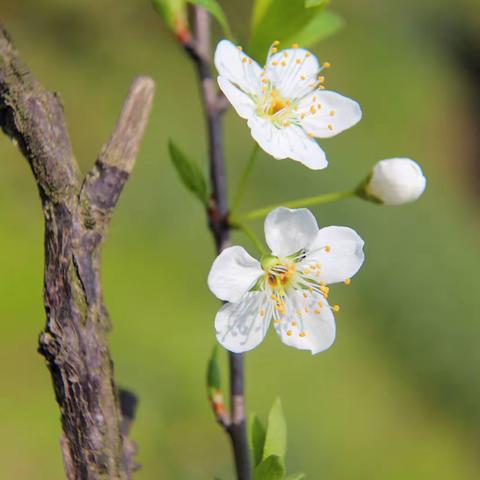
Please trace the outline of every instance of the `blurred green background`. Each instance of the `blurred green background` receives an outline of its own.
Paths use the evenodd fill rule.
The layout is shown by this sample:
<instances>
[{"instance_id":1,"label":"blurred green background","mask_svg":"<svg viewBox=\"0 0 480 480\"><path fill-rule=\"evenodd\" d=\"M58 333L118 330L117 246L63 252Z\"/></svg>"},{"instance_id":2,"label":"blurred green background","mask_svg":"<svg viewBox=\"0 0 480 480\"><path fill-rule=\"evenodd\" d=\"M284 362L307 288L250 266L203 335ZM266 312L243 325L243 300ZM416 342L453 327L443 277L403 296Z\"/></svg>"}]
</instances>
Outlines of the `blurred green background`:
<instances>
[{"instance_id":1,"label":"blurred green background","mask_svg":"<svg viewBox=\"0 0 480 480\"><path fill-rule=\"evenodd\" d=\"M314 210L321 225L352 225L366 240L366 263L350 287L334 287L333 298L342 304L335 347L317 356L285 347L271 331L264 345L247 355L248 408L264 417L277 394L282 398L289 426L288 471L304 470L312 480L375 479L475 479L479 477L480 363L479 237L478 150L479 117L468 64L460 64L455 48L458 32L478 32L480 8L476 0L452 1L337 0L332 6L346 19L346 28L314 49L322 59L332 62L326 85L360 101L365 117L354 129L322 143L331 159L329 169L315 173L292 161L277 162L263 154L258 160L244 208L353 186L381 157L408 156L420 161L429 180L427 192L417 204L386 209L354 200ZM204 378L206 360L214 341L213 319L219 302L208 292L205 280L214 252L201 207L179 184L166 153L167 138L173 138L203 165L206 160L203 120L193 68L146 0L21 0L0 0L1 16L26 61L46 87L61 92L76 156L86 172L111 130L133 75L151 74L158 83L154 109L135 171L122 197L105 246L103 275L106 301L115 325L110 338L118 382L136 391L141 401L132 435L139 445L140 479L233 479L229 446L207 406ZM4 135L0 139L0 313L2 346L0 350L0 479L64 479L59 446L59 414L44 361L36 352L37 338L45 320L42 303L42 217L36 190L28 165ZM251 150L251 140L244 122L230 111L226 119L226 153L232 186ZM222 2L239 37L247 36L250 2ZM247 239L237 237L253 252Z\"/></svg>"}]
</instances>

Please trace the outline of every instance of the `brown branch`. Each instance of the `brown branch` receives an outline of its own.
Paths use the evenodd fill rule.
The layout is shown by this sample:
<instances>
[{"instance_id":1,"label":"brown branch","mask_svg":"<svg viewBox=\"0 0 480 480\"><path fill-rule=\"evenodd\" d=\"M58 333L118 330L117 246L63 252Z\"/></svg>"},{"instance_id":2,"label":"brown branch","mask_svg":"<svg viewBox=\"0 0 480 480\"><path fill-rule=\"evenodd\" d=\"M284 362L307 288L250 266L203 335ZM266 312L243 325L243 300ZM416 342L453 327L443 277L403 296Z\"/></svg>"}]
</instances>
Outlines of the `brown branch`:
<instances>
[{"instance_id":1,"label":"brown branch","mask_svg":"<svg viewBox=\"0 0 480 480\"><path fill-rule=\"evenodd\" d=\"M133 83L115 131L85 181L81 181L78 166L73 155L59 97L43 89L19 58L4 28L0 25L0 124L4 132L18 144L30 165L39 189L45 220L45 259L44 300L47 318L45 329L40 338L39 350L45 358L52 377L56 398L60 407L63 432L61 443L67 477L71 480L130 479L134 468L134 445L127 437L129 422L123 419L113 375L113 365L109 354L107 338L110 322L103 301L100 279L100 249L111 213L132 168L151 106L154 87L150 79L141 77Z\"/></svg>"},{"instance_id":2,"label":"brown branch","mask_svg":"<svg viewBox=\"0 0 480 480\"><path fill-rule=\"evenodd\" d=\"M212 194L208 211L209 225L213 235L218 253L230 245L230 227L228 223L228 205L227 184L223 145L222 122L222 114L227 108L224 96L217 93L217 85L212 75L210 63L211 52L210 45L210 18L208 12L200 6L194 6L193 11L195 27L195 36L186 47L187 51L195 62L201 87L202 98L206 116L209 144L210 168L210 177L212 188ZM229 352L231 413L227 415L219 415L218 411L214 409L217 422L223 427L230 437L234 455L237 476L237 480L249 480L253 477L246 428L244 386L244 355Z\"/></svg>"}]
</instances>

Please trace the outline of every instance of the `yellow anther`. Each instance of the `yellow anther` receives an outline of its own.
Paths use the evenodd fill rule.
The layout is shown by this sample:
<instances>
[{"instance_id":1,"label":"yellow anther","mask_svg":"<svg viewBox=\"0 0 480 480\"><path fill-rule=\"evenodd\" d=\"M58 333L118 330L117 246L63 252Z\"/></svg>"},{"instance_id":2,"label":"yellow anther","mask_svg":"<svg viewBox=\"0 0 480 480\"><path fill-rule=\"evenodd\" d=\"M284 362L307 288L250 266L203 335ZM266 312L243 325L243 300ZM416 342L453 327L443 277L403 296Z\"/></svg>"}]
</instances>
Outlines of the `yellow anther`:
<instances>
[{"instance_id":1,"label":"yellow anther","mask_svg":"<svg viewBox=\"0 0 480 480\"><path fill-rule=\"evenodd\" d=\"M325 251L328 253L331 252L331 247L330 245L326 245L325 247Z\"/></svg>"},{"instance_id":2,"label":"yellow anther","mask_svg":"<svg viewBox=\"0 0 480 480\"><path fill-rule=\"evenodd\" d=\"M321 276L321 272L317 271L316 274L317 277L320 277Z\"/></svg>"},{"instance_id":3,"label":"yellow anther","mask_svg":"<svg viewBox=\"0 0 480 480\"><path fill-rule=\"evenodd\" d=\"M301 312L299 308L298 310L297 308L296 313L298 316L301 316Z\"/></svg>"},{"instance_id":4,"label":"yellow anther","mask_svg":"<svg viewBox=\"0 0 480 480\"><path fill-rule=\"evenodd\" d=\"M307 298L308 296L308 295L305 291L303 294L304 298Z\"/></svg>"},{"instance_id":5,"label":"yellow anther","mask_svg":"<svg viewBox=\"0 0 480 480\"><path fill-rule=\"evenodd\" d=\"M292 328L293 327L297 326L297 322L296 321L292 321L291 324Z\"/></svg>"},{"instance_id":6,"label":"yellow anther","mask_svg":"<svg viewBox=\"0 0 480 480\"><path fill-rule=\"evenodd\" d=\"M319 314L322 312L318 309L317 309L313 312L318 315Z\"/></svg>"},{"instance_id":7,"label":"yellow anther","mask_svg":"<svg viewBox=\"0 0 480 480\"><path fill-rule=\"evenodd\" d=\"M282 60L281 64L282 66L286 66L286 61L284 60Z\"/></svg>"},{"instance_id":8,"label":"yellow anther","mask_svg":"<svg viewBox=\"0 0 480 480\"><path fill-rule=\"evenodd\" d=\"M322 65L323 68L327 69L331 67L331 64L328 62L324 62Z\"/></svg>"},{"instance_id":9,"label":"yellow anther","mask_svg":"<svg viewBox=\"0 0 480 480\"><path fill-rule=\"evenodd\" d=\"M305 118L305 114L303 112L300 116L301 119L304 119Z\"/></svg>"},{"instance_id":10,"label":"yellow anther","mask_svg":"<svg viewBox=\"0 0 480 480\"><path fill-rule=\"evenodd\" d=\"M305 313L308 313L309 311L308 307L305 307L304 309Z\"/></svg>"},{"instance_id":11,"label":"yellow anther","mask_svg":"<svg viewBox=\"0 0 480 480\"><path fill-rule=\"evenodd\" d=\"M320 263L316 263L316 268L319 269L321 268L321 264Z\"/></svg>"},{"instance_id":12,"label":"yellow anther","mask_svg":"<svg viewBox=\"0 0 480 480\"><path fill-rule=\"evenodd\" d=\"M313 114L317 113L316 112L315 106L312 105L310 108L310 112Z\"/></svg>"},{"instance_id":13,"label":"yellow anther","mask_svg":"<svg viewBox=\"0 0 480 480\"><path fill-rule=\"evenodd\" d=\"M345 285L349 285L351 284L351 280L350 278L346 278L344 281Z\"/></svg>"},{"instance_id":14,"label":"yellow anther","mask_svg":"<svg viewBox=\"0 0 480 480\"><path fill-rule=\"evenodd\" d=\"M296 64L299 64L303 61L299 58L296 59Z\"/></svg>"},{"instance_id":15,"label":"yellow anther","mask_svg":"<svg viewBox=\"0 0 480 480\"><path fill-rule=\"evenodd\" d=\"M317 88L320 90L325 90L325 86L323 85L321 85Z\"/></svg>"},{"instance_id":16,"label":"yellow anther","mask_svg":"<svg viewBox=\"0 0 480 480\"><path fill-rule=\"evenodd\" d=\"M321 309L323 307L323 303L324 302L320 301L319 300L318 305Z\"/></svg>"},{"instance_id":17,"label":"yellow anther","mask_svg":"<svg viewBox=\"0 0 480 480\"><path fill-rule=\"evenodd\" d=\"M299 48L299 44L297 43L293 43L292 46L292 48L297 49L295 48Z\"/></svg>"},{"instance_id":18,"label":"yellow anther","mask_svg":"<svg viewBox=\"0 0 480 480\"><path fill-rule=\"evenodd\" d=\"M300 332L299 335L301 337L305 337L306 333L304 332Z\"/></svg>"},{"instance_id":19,"label":"yellow anther","mask_svg":"<svg viewBox=\"0 0 480 480\"><path fill-rule=\"evenodd\" d=\"M339 312L340 310L340 305L337 304L332 306L332 310L335 312Z\"/></svg>"},{"instance_id":20,"label":"yellow anther","mask_svg":"<svg viewBox=\"0 0 480 480\"><path fill-rule=\"evenodd\" d=\"M286 332L287 336L291 336L292 335L292 331L290 330L289 330Z\"/></svg>"},{"instance_id":21,"label":"yellow anther","mask_svg":"<svg viewBox=\"0 0 480 480\"><path fill-rule=\"evenodd\" d=\"M285 126L290 126L290 121L286 121L282 124Z\"/></svg>"},{"instance_id":22,"label":"yellow anther","mask_svg":"<svg viewBox=\"0 0 480 480\"><path fill-rule=\"evenodd\" d=\"M253 60L250 58L249 57L248 62L249 64L253 64Z\"/></svg>"},{"instance_id":23,"label":"yellow anther","mask_svg":"<svg viewBox=\"0 0 480 480\"><path fill-rule=\"evenodd\" d=\"M307 134L310 138L314 138L315 135L311 132L308 132Z\"/></svg>"},{"instance_id":24,"label":"yellow anther","mask_svg":"<svg viewBox=\"0 0 480 480\"><path fill-rule=\"evenodd\" d=\"M262 78L261 82L264 84L268 82L268 79L264 78Z\"/></svg>"},{"instance_id":25,"label":"yellow anther","mask_svg":"<svg viewBox=\"0 0 480 480\"><path fill-rule=\"evenodd\" d=\"M329 114L331 117L335 116L335 110L331 110L329 113Z\"/></svg>"},{"instance_id":26,"label":"yellow anther","mask_svg":"<svg viewBox=\"0 0 480 480\"><path fill-rule=\"evenodd\" d=\"M307 275L311 273L311 270L308 268L304 270L303 273Z\"/></svg>"},{"instance_id":27,"label":"yellow anther","mask_svg":"<svg viewBox=\"0 0 480 480\"><path fill-rule=\"evenodd\" d=\"M240 52L241 51L244 49L240 46L237 46L237 48Z\"/></svg>"},{"instance_id":28,"label":"yellow anther","mask_svg":"<svg viewBox=\"0 0 480 480\"><path fill-rule=\"evenodd\" d=\"M278 46L280 43L281 42L277 40L276 39L273 43L274 46Z\"/></svg>"},{"instance_id":29,"label":"yellow anther","mask_svg":"<svg viewBox=\"0 0 480 480\"><path fill-rule=\"evenodd\" d=\"M317 108L320 109L322 108L322 105L319 103L318 102Z\"/></svg>"},{"instance_id":30,"label":"yellow anther","mask_svg":"<svg viewBox=\"0 0 480 480\"><path fill-rule=\"evenodd\" d=\"M318 79L320 83L323 83L325 80L325 76L319 76Z\"/></svg>"},{"instance_id":31,"label":"yellow anther","mask_svg":"<svg viewBox=\"0 0 480 480\"><path fill-rule=\"evenodd\" d=\"M311 55L310 51L309 53L308 51L305 55L306 58L310 57Z\"/></svg>"},{"instance_id":32,"label":"yellow anther","mask_svg":"<svg viewBox=\"0 0 480 480\"><path fill-rule=\"evenodd\" d=\"M330 131L333 131L333 125L332 124L328 124L328 126L327 126Z\"/></svg>"},{"instance_id":33,"label":"yellow anther","mask_svg":"<svg viewBox=\"0 0 480 480\"><path fill-rule=\"evenodd\" d=\"M274 324L276 325L280 324L280 320L276 319L275 321L274 319Z\"/></svg>"},{"instance_id":34,"label":"yellow anther","mask_svg":"<svg viewBox=\"0 0 480 480\"><path fill-rule=\"evenodd\" d=\"M273 61L272 64L273 66L277 66L278 65L278 61Z\"/></svg>"},{"instance_id":35,"label":"yellow anther","mask_svg":"<svg viewBox=\"0 0 480 480\"><path fill-rule=\"evenodd\" d=\"M288 57L288 53L289 52L285 51L284 50L283 55L286 59Z\"/></svg>"},{"instance_id":36,"label":"yellow anther","mask_svg":"<svg viewBox=\"0 0 480 480\"><path fill-rule=\"evenodd\" d=\"M305 80L306 79L305 75L302 75L300 76L301 80Z\"/></svg>"},{"instance_id":37,"label":"yellow anther","mask_svg":"<svg viewBox=\"0 0 480 480\"><path fill-rule=\"evenodd\" d=\"M245 57L242 58L242 63L247 63L248 59Z\"/></svg>"},{"instance_id":38,"label":"yellow anther","mask_svg":"<svg viewBox=\"0 0 480 480\"><path fill-rule=\"evenodd\" d=\"M279 50L275 47L272 47L271 52L273 53L275 53Z\"/></svg>"}]
</instances>

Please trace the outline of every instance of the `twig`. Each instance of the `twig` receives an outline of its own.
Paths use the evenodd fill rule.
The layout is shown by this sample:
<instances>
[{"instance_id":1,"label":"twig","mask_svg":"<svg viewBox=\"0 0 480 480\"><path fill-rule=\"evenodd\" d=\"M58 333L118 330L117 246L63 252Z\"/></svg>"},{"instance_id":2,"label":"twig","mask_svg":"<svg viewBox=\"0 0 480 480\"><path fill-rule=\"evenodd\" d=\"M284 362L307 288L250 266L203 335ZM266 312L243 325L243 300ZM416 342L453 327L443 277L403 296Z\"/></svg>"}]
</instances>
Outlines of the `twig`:
<instances>
[{"instance_id":1,"label":"twig","mask_svg":"<svg viewBox=\"0 0 480 480\"><path fill-rule=\"evenodd\" d=\"M210 16L202 7L194 6L193 11L195 30L195 36L186 48L196 65L201 86L202 98L206 115L209 143L210 165L210 176L212 188L212 193L208 215L209 223L215 242L218 254L230 244L230 228L227 221L228 211L227 185L223 147L222 124L222 114L227 107L225 98L217 93L216 83L212 76L210 64ZM237 354L229 352L230 376L231 414L227 417L217 417L217 421L222 425L230 437L233 449L238 480L251 480L251 464L246 430L244 388L244 361L243 354Z\"/></svg>"},{"instance_id":2,"label":"twig","mask_svg":"<svg viewBox=\"0 0 480 480\"><path fill-rule=\"evenodd\" d=\"M92 170L82 182L79 168L73 155L60 101L57 95L44 90L20 60L4 28L0 24L0 126L18 145L29 163L39 189L45 220L45 257L44 300L47 320L44 332L40 335L39 350L45 358L52 377L56 398L60 407L63 432L61 443L67 477L71 480L130 479L134 468L134 448L127 435L113 378L113 365L109 354L107 338L110 322L103 300L100 279L100 249L112 211L132 168L151 106L154 86L150 79L141 76L133 84L115 130Z\"/></svg>"}]
</instances>

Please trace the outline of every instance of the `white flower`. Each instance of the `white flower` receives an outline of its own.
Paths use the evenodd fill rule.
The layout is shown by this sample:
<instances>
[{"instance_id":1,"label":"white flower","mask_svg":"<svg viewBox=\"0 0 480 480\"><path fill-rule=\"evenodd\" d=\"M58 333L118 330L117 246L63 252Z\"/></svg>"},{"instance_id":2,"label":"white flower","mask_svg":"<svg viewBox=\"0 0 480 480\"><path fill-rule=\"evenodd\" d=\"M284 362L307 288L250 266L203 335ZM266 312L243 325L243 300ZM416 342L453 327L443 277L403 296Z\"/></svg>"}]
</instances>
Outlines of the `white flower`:
<instances>
[{"instance_id":1,"label":"white flower","mask_svg":"<svg viewBox=\"0 0 480 480\"><path fill-rule=\"evenodd\" d=\"M374 166L371 176L365 188L367 196L373 197L382 203L389 205L397 205L414 201L419 198L425 189L426 185L426 179L419 165L411 159L405 158L394 158L380 161Z\"/></svg>"},{"instance_id":2,"label":"white flower","mask_svg":"<svg viewBox=\"0 0 480 480\"><path fill-rule=\"evenodd\" d=\"M216 315L215 324L218 341L227 349L233 352L243 352L254 348L264 339L271 320L283 343L301 349L309 350L314 354L329 348L335 340L335 324L333 312L339 309L338 305L329 306L327 299L329 291L327 284L341 282L350 283L350 278L358 271L364 260L363 241L354 230L346 227L332 226L320 229L312 213L306 209L291 210L286 208L277 208L268 215L265 221L265 231L266 241L272 253L260 262L253 258L240 245L225 249L214 261L208 277L209 288L218 298L226 302Z\"/></svg>"},{"instance_id":3,"label":"white flower","mask_svg":"<svg viewBox=\"0 0 480 480\"><path fill-rule=\"evenodd\" d=\"M333 91L325 91L322 85L324 78L320 73L324 68L328 68L328 63L320 65L316 57L306 50L294 45L293 48L277 51L278 41L270 48L266 64L263 69L253 60L227 40L221 40L215 50L215 65L219 73L218 82L221 89L241 117L247 119L252 136L265 151L277 159L291 158L302 163L312 169L324 169L327 165L326 155L314 139L331 137L353 126L360 120L362 113L358 103Z\"/></svg>"}]
</instances>

